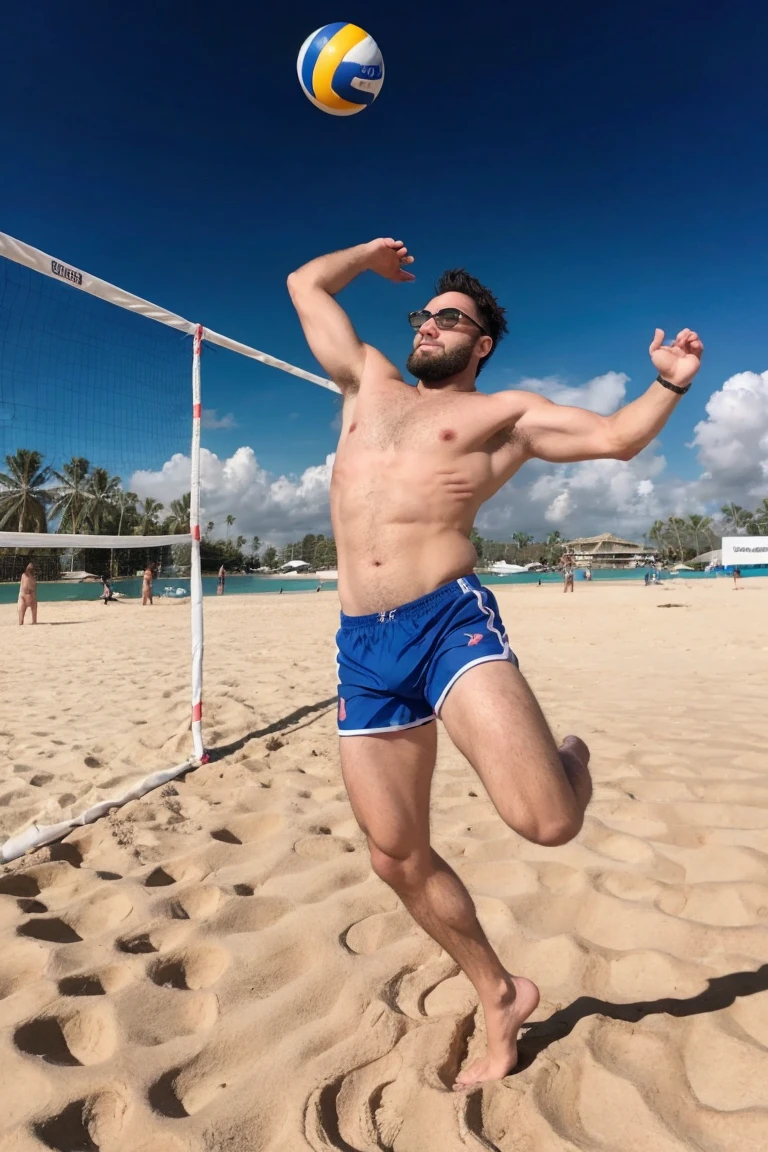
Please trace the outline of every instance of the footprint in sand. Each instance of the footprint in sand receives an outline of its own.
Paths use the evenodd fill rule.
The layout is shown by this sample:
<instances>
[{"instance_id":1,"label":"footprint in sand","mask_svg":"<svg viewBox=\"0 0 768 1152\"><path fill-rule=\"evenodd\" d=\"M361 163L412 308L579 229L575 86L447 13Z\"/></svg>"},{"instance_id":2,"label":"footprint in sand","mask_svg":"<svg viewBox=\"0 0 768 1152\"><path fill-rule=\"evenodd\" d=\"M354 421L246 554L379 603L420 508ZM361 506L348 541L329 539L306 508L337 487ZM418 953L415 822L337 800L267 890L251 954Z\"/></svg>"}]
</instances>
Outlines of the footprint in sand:
<instances>
[{"instance_id":1,"label":"footprint in sand","mask_svg":"<svg viewBox=\"0 0 768 1152\"><path fill-rule=\"evenodd\" d=\"M81 942L82 938L69 923L58 917L35 919L19 926L16 930L18 935L49 943L64 944Z\"/></svg>"},{"instance_id":2,"label":"footprint in sand","mask_svg":"<svg viewBox=\"0 0 768 1152\"><path fill-rule=\"evenodd\" d=\"M234 818L224 827L213 830L211 834L212 838L224 843L236 845L251 843L264 837L269 836L282 829L285 824L285 817L279 813L263 813L246 815Z\"/></svg>"},{"instance_id":3,"label":"footprint in sand","mask_svg":"<svg viewBox=\"0 0 768 1152\"><path fill-rule=\"evenodd\" d=\"M342 932L338 940L346 951L358 955L369 955L416 932L412 921L403 908L388 912L376 913L354 923Z\"/></svg>"},{"instance_id":4,"label":"footprint in sand","mask_svg":"<svg viewBox=\"0 0 768 1152\"><path fill-rule=\"evenodd\" d=\"M211 886L201 887L195 886L175 897L168 905L168 914L175 919L192 919L199 920L207 918L213 914L221 901L222 894L219 888Z\"/></svg>"},{"instance_id":5,"label":"footprint in sand","mask_svg":"<svg viewBox=\"0 0 768 1152\"><path fill-rule=\"evenodd\" d=\"M194 1065L186 1067L177 1067L165 1073L151 1085L148 1094L148 1100L151 1108L162 1116L173 1119L179 1119L191 1116L203 1108L228 1087L227 1080L220 1077L202 1077Z\"/></svg>"},{"instance_id":6,"label":"footprint in sand","mask_svg":"<svg viewBox=\"0 0 768 1152\"><path fill-rule=\"evenodd\" d=\"M162 919L148 926L145 930L122 937L118 937L115 944L119 951L132 955L159 952L164 949L176 946L188 935L189 929L188 925L175 919Z\"/></svg>"},{"instance_id":7,"label":"footprint in sand","mask_svg":"<svg viewBox=\"0 0 768 1152\"><path fill-rule=\"evenodd\" d=\"M215 930L224 935L231 934L258 932L270 927L296 908L294 903L282 897L257 896L245 902L240 900L230 902L217 918L213 926Z\"/></svg>"},{"instance_id":8,"label":"footprint in sand","mask_svg":"<svg viewBox=\"0 0 768 1152\"><path fill-rule=\"evenodd\" d=\"M122 1084L114 1084L106 1087L92 1096L72 1101L57 1113L39 1120L33 1126L34 1134L43 1145L57 1152L72 1152L76 1149L105 1149L115 1147L124 1127L124 1123L130 1107L130 1100L127 1087ZM171 1152L172 1146L163 1141L163 1152Z\"/></svg>"},{"instance_id":9,"label":"footprint in sand","mask_svg":"<svg viewBox=\"0 0 768 1152\"><path fill-rule=\"evenodd\" d=\"M97 971L66 976L60 979L57 986L60 994L64 996L77 997L85 997L106 995L116 993L132 982L133 976L131 972L125 965L116 964Z\"/></svg>"},{"instance_id":10,"label":"footprint in sand","mask_svg":"<svg viewBox=\"0 0 768 1152\"><path fill-rule=\"evenodd\" d=\"M332 835L329 830L318 835L312 835L302 838L294 843L294 852L302 858L322 861L353 852L355 848L348 841Z\"/></svg>"},{"instance_id":11,"label":"footprint in sand","mask_svg":"<svg viewBox=\"0 0 768 1152\"><path fill-rule=\"evenodd\" d=\"M92 1005L70 1009L65 1008L56 1014L41 1016L19 1026L14 1035L14 1041L17 1048L28 1055L39 1056L48 1063L69 1066L98 1064L108 1059L117 1048L118 1037L111 1011L107 1004L97 1003Z\"/></svg>"},{"instance_id":12,"label":"footprint in sand","mask_svg":"<svg viewBox=\"0 0 768 1152\"><path fill-rule=\"evenodd\" d=\"M158 987L148 981L142 981L121 995L116 1003L124 1043L130 1046L147 1048L165 1044L174 1039L207 1031L216 1023L219 1013L217 996L212 991L184 991L175 986Z\"/></svg>"},{"instance_id":13,"label":"footprint in sand","mask_svg":"<svg viewBox=\"0 0 768 1152\"><path fill-rule=\"evenodd\" d=\"M668 914L707 925L735 927L752 926L768 923L768 887L761 884L745 882L728 882L724 883L701 883L693 887L683 886L665 891L656 899L656 907Z\"/></svg>"},{"instance_id":14,"label":"footprint in sand","mask_svg":"<svg viewBox=\"0 0 768 1152\"><path fill-rule=\"evenodd\" d=\"M174 954L164 956L156 961L149 970L150 979L158 986L179 989L200 989L208 987L217 981L229 965L230 957L224 950L213 945L193 945Z\"/></svg>"},{"instance_id":15,"label":"footprint in sand","mask_svg":"<svg viewBox=\"0 0 768 1152\"><path fill-rule=\"evenodd\" d=\"M133 904L127 894L117 891L109 891L89 898L68 915L68 920L83 940L99 936L116 926L128 917L133 910Z\"/></svg>"}]
</instances>

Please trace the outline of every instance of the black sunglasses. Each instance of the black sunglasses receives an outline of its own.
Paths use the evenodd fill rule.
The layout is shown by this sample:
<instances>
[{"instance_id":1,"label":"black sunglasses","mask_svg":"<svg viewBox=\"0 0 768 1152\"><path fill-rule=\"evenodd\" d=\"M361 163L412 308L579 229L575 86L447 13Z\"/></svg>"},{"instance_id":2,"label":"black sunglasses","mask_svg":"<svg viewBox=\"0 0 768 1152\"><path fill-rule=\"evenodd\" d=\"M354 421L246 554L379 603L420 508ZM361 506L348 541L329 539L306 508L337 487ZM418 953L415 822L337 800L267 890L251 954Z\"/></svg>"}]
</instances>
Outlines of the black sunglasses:
<instances>
[{"instance_id":1,"label":"black sunglasses","mask_svg":"<svg viewBox=\"0 0 768 1152\"><path fill-rule=\"evenodd\" d=\"M409 313L409 322L414 331L418 329L433 318L439 330L453 329L462 318L468 321L480 329L483 334L487 334L485 328L470 316L458 308L452 307L445 307L433 313L426 309L422 309Z\"/></svg>"}]
</instances>

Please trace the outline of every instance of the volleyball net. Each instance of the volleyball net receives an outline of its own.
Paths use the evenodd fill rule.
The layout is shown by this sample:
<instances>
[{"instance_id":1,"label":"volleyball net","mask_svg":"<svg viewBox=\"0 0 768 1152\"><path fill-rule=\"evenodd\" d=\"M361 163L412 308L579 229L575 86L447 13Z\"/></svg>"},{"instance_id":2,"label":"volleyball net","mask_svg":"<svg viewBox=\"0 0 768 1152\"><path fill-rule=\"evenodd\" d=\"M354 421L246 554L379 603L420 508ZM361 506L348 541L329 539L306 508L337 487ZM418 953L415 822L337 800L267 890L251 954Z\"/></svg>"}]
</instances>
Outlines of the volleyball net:
<instances>
[{"instance_id":1,"label":"volleyball net","mask_svg":"<svg viewBox=\"0 0 768 1152\"><path fill-rule=\"evenodd\" d=\"M174 613L184 612L184 628L174 627L163 638L162 666L188 665L191 705L187 720L168 715L169 739L156 722L154 743L145 738L141 765L115 747L107 751L81 731L73 745L86 760L104 767L90 787L67 789L67 770L58 777L53 764L40 773L40 757L50 758L51 751L29 745L26 758L14 767L18 795L0 816L0 860L8 860L55 839L186 771L207 758L203 729L203 590L201 566L201 440L204 349L216 347L337 392L332 382L177 315L0 232L0 603L16 602L6 594L31 563L37 578L55 600L66 600L75 583L93 581L92 598L112 596L134 612L144 589L144 571L154 573L153 596L174 598ZM188 478L188 487L166 506L151 490L151 481L171 463ZM32 693L27 714L13 723L40 728ZM185 755L169 768L161 759L173 750ZM135 660L135 654L114 652L113 665ZM102 704L110 691L110 676L100 688ZM178 646L182 632L187 634L187 659ZM44 674L28 662L24 675ZM146 618L137 616L137 625L148 629ZM147 645L157 643L147 631Z\"/></svg>"}]
</instances>

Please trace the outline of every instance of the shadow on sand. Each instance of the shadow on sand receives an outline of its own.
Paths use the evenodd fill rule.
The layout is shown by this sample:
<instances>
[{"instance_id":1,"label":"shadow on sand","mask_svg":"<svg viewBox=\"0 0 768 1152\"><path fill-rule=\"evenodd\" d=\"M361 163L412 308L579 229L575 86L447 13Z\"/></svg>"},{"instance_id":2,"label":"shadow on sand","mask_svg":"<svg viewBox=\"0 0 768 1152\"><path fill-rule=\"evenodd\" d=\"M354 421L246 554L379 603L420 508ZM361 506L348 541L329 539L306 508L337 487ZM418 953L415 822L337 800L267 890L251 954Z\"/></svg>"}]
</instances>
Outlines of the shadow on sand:
<instances>
[{"instance_id":1,"label":"shadow on sand","mask_svg":"<svg viewBox=\"0 0 768 1152\"><path fill-rule=\"evenodd\" d=\"M632 1023L654 1014L664 1014L679 1018L719 1011L733 1004L736 998L754 995L768 990L768 962L755 971L741 971L710 979L706 991L687 999L665 998L627 1003L612 1003L592 997L580 997L567 1007L553 1013L547 1020L533 1023L522 1036L519 1046L520 1058L516 1071L524 1070L552 1043L569 1035L578 1022L591 1015L601 1015L610 1019Z\"/></svg>"}]
</instances>

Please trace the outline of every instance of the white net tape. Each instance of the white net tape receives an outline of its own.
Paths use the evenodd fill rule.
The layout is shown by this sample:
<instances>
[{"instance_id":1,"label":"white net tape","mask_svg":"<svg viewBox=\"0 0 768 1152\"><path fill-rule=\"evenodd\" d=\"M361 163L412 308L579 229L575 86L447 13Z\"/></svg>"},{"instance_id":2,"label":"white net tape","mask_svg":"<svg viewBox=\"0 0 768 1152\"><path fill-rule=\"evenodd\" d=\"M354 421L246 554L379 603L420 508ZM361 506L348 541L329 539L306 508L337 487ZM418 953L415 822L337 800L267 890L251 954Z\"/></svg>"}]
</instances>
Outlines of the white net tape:
<instances>
[{"instance_id":1,"label":"white net tape","mask_svg":"<svg viewBox=\"0 0 768 1152\"><path fill-rule=\"evenodd\" d=\"M0 548L59 548L63 550L74 549L122 549L155 548L192 543L192 534L155 535L139 536L50 533L36 533L0 532Z\"/></svg>"}]
</instances>

